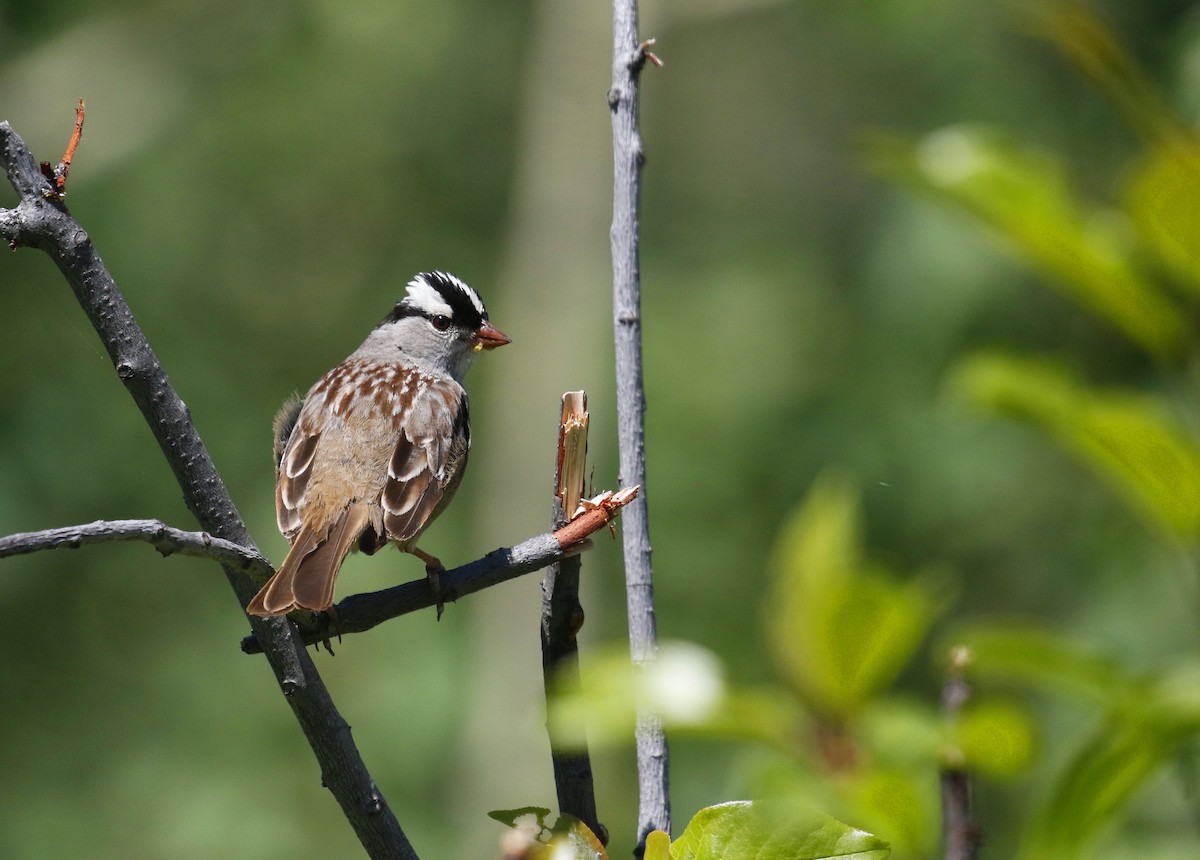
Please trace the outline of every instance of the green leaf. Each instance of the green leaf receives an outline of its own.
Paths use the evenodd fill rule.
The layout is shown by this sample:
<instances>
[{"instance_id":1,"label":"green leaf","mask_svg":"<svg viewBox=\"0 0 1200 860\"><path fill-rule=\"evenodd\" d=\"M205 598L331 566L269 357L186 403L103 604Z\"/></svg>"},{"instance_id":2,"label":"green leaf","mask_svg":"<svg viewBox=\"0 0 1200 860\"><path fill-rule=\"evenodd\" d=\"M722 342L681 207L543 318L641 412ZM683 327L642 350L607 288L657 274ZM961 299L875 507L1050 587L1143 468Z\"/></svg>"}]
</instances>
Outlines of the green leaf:
<instances>
[{"instance_id":1,"label":"green leaf","mask_svg":"<svg viewBox=\"0 0 1200 860\"><path fill-rule=\"evenodd\" d=\"M1035 728L1027 710L1014 702L987 699L970 703L947 730L953 764L987 776L1000 777L1015 776L1028 768L1033 760L1035 745Z\"/></svg>"},{"instance_id":2,"label":"green leaf","mask_svg":"<svg viewBox=\"0 0 1200 860\"><path fill-rule=\"evenodd\" d=\"M1033 626L1012 624L1004 626L982 625L960 629L951 641L968 649L971 655L971 674L990 680L1010 680L1034 685L1056 694L1072 694L1105 706L1110 706L1132 695L1136 687L1136 680L1123 670L1115 660L1093 653L1057 635Z\"/></svg>"},{"instance_id":3,"label":"green leaf","mask_svg":"<svg viewBox=\"0 0 1200 860\"><path fill-rule=\"evenodd\" d=\"M656 830L647 835L643 860L672 860L669 835L662 831Z\"/></svg>"},{"instance_id":4,"label":"green leaf","mask_svg":"<svg viewBox=\"0 0 1200 860\"><path fill-rule=\"evenodd\" d=\"M851 804L855 818L874 831L886 835L898 854L914 857L932 856L936 848L940 810L936 779L932 778L932 768L923 772L883 767L868 767L848 776L842 790Z\"/></svg>"},{"instance_id":5,"label":"green leaf","mask_svg":"<svg viewBox=\"0 0 1200 860\"><path fill-rule=\"evenodd\" d=\"M489 811L487 816L521 832L516 835L520 845L520 856L535 860L607 860L608 856L602 843L586 824L569 814L560 814L551 829L546 822L552 811L546 808L532 807Z\"/></svg>"},{"instance_id":6,"label":"green leaf","mask_svg":"<svg viewBox=\"0 0 1200 860\"><path fill-rule=\"evenodd\" d=\"M895 137L876 139L868 157L876 170L975 217L1001 239L1006 247L1068 296L1109 321L1150 352L1169 356L1180 352L1188 339L1188 326L1182 311L1135 267L1131 229L1125 216L1116 210L1085 207L1071 193L1062 164L1051 156L1021 146L996 131L973 125L958 125L936 131L915 142Z\"/></svg>"},{"instance_id":7,"label":"green leaf","mask_svg":"<svg viewBox=\"0 0 1200 860\"><path fill-rule=\"evenodd\" d=\"M608 856L605 847L587 825L578 819L563 813L555 823L553 836L548 843L548 849L545 853L543 860L607 860Z\"/></svg>"},{"instance_id":8,"label":"green leaf","mask_svg":"<svg viewBox=\"0 0 1200 860\"><path fill-rule=\"evenodd\" d=\"M982 353L960 362L951 384L974 402L996 412L1016 417L1041 428L1090 466L1152 520L1180 537L1193 537L1200 533L1200 445L1154 398L1130 392L1092 389L1077 381L1066 368L1049 361Z\"/></svg>"},{"instance_id":9,"label":"green leaf","mask_svg":"<svg viewBox=\"0 0 1200 860\"><path fill-rule=\"evenodd\" d=\"M535 819L540 830L546 828L546 819L551 815L551 809L531 806L513 809L494 810L487 812L487 816L510 827L516 827L520 819L527 817L531 817Z\"/></svg>"},{"instance_id":10,"label":"green leaf","mask_svg":"<svg viewBox=\"0 0 1200 860\"><path fill-rule=\"evenodd\" d=\"M1111 820L1130 797L1161 764L1168 750L1161 737L1145 726L1114 724L1104 724L1072 759L1049 797L1040 806L1041 814L1031 827L1020 856L1030 858L1052 857L1063 860L1084 855L1084 849L1100 828Z\"/></svg>"},{"instance_id":11,"label":"green leaf","mask_svg":"<svg viewBox=\"0 0 1200 860\"><path fill-rule=\"evenodd\" d=\"M1126 205L1143 240L1184 285L1200 293L1200 208L1195 205L1200 196L1200 143L1193 138L1180 136L1151 149L1132 174L1125 189Z\"/></svg>"},{"instance_id":12,"label":"green leaf","mask_svg":"<svg viewBox=\"0 0 1200 860\"><path fill-rule=\"evenodd\" d=\"M1149 778L1159 770L1184 743L1200 736L1200 666L1193 661L1141 683L1128 699L1119 703L1106 721L1069 761L1042 807L1043 812L1031 826L1022 847L1023 858L1057 857L1066 859L1082 857L1103 826L1112 821Z\"/></svg>"},{"instance_id":13,"label":"green leaf","mask_svg":"<svg viewBox=\"0 0 1200 860\"><path fill-rule=\"evenodd\" d=\"M830 857L848 860L881 860L889 855L890 849L887 843L875 836L818 813L759 802L739 801L706 808L697 813L680 837L671 846L672 860L825 860Z\"/></svg>"},{"instance_id":14,"label":"green leaf","mask_svg":"<svg viewBox=\"0 0 1200 860\"><path fill-rule=\"evenodd\" d=\"M853 712L895 678L929 630L942 602L923 579L904 582L863 559L860 543L857 496L847 483L829 477L818 482L782 531L769 567L773 584L766 612L766 625L771 648L784 674L818 710L843 715Z\"/></svg>"}]
</instances>

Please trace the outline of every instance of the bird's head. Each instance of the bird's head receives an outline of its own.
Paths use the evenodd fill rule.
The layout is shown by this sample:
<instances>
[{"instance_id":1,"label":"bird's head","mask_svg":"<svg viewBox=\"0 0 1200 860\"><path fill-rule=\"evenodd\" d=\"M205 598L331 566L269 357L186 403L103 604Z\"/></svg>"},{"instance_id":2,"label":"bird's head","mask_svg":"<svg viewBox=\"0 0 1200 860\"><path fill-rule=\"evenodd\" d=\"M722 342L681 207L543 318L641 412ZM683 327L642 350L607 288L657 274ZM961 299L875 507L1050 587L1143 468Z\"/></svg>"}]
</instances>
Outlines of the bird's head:
<instances>
[{"instance_id":1,"label":"bird's head","mask_svg":"<svg viewBox=\"0 0 1200 860\"><path fill-rule=\"evenodd\" d=\"M419 273L406 286L406 295L374 330L360 350L369 352L373 356L405 359L431 370L447 373L459 380L479 352L508 344L511 340L489 322L487 311L479 295L463 281L451 274L436 271Z\"/></svg>"}]
</instances>

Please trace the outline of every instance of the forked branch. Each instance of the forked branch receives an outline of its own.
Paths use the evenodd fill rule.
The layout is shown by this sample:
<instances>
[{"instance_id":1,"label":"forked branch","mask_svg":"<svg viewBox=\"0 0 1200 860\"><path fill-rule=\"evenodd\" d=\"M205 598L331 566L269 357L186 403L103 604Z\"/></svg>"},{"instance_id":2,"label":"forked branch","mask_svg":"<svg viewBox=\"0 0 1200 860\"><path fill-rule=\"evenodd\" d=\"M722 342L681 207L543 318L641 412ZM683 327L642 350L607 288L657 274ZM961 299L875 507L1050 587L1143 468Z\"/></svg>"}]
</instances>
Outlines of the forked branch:
<instances>
[{"instance_id":1,"label":"forked branch","mask_svg":"<svg viewBox=\"0 0 1200 860\"><path fill-rule=\"evenodd\" d=\"M184 502L207 533L254 550L248 532L187 411L115 282L81 225L66 211L56 184L43 176L27 146L7 122L0 122L0 160L21 201L15 209L0 209L0 235L11 247L28 246L44 250L60 269L109 354L116 371L145 418L183 492ZM370 857L415 860L416 853L370 775L313 662L293 632L294 627L283 619L250 619L280 687L316 757L324 784L329 788ZM256 590L255 581L236 565L224 564L224 570L242 608Z\"/></svg>"}]
</instances>

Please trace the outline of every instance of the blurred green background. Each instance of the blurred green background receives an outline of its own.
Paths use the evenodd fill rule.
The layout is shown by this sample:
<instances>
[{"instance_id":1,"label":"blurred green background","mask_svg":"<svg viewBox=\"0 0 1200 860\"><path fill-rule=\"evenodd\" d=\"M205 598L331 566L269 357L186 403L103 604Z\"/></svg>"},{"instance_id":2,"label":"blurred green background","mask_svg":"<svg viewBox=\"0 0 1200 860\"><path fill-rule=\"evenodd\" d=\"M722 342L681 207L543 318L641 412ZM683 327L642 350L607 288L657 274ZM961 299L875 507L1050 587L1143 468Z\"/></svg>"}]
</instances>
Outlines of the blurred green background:
<instances>
[{"instance_id":1,"label":"blurred green background","mask_svg":"<svg viewBox=\"0 0 1200 860\"><path fill-rule=\"evenodd\" d=\"M1191 532L1169 538L1081 461L1029 426L982 416L945 391L962 357L984 347L1062 358L1092 383L1168 397L1182 427L1197 427L1188 362L1147 348L1041 280L963 214L903 188L904 170L865 143L882 130L909 140L961 121L1002 128L1025 147L1058 153L1075 193L1110 201L1146 140L1058 49L1032 34L1023 4L988 0L694 0L642 3L642 27L667 65L644 73L642 254L651 520L660 636L702 642L744 684L774 679L761 628L769 555L782 525L821 472L834 465L861 493L863 538L872 555L903 572L940 564L950 607L939 627L1002 616L1031 619L1143 671L1197 646ZM286 548L274 525L269 423L278 404L352 350L419 269L447 268L477 287L513 345L480 361L468 381L476 428L471 470L455 504L421 544L453 565L545 530L559 394L570 387L589 390L596 489L616 486L608 247L611 189L609 5L551 2L303 2L8 0L0 6L0 111L42 160L58 160L80 96L89 108L67 200L114 274L182 396L261 548L278 561ZM0 652L0 857L348 857L359 851L262 659L238 652L247 627L217 566L130 544L9 559L2 563L5 646ZM440 625L426 612L348 640L316 660L376 779L423 857L493 857L499 830L485 810L553 802L539 669L537 576L450 605ZM0 263L0 533L135 516L193 527L162 457L59 274L43 254L24 249ZM1173 108L1188 118L1200 110L1200 9L1179 0L1095 0ZM994 856L1008 856L1052 765L1090 723L1073 710L1033 701L1042 729L1040 767L981 789L983 827ZM1103 856L1196 856L1185 783L1165 771L1134 799ZM672 745L672 797L679 826L700 807L747 793L755 754L736 744L681 738ZM583 651L624 636L619 544L601 537L585 562ZM620 857L632 846L636 801L631 749L596 755L599 806ZM421 576L417 563L393 553L347 563L340 595ZM897 682L903 695L934 703L943 655L927 642Z\"/></svg>"}]
</instances>

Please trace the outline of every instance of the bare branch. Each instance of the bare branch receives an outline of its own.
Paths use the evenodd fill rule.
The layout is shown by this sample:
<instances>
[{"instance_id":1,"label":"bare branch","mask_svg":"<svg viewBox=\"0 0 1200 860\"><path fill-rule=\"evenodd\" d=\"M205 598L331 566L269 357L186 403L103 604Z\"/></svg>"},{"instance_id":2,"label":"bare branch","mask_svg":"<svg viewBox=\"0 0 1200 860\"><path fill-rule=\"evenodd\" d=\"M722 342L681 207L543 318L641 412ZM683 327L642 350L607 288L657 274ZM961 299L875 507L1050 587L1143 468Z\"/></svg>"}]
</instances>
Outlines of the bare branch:
<instances>
[{"instance_id":1,"label":"bare branch","mask_svg":"<svg viewBox=\"0 0 1200 860\"><path fill-rule=\"evenodd\" d=\"M584 622L584 612L579 600L580 557L576 555L561 560L550 567L542 583L541 641L544 683L548 695L554 680L570 682L579 678L577 634ZM567 522L565 511L577 505L581 499L585 470L588 418L585 393L580 391L563 394L558 447L554 474L551 518L554 526L561 529ZM608 835L598 821L590 757L586 748L580 750L560 741L551 724L547 724L559 811L577 817L606 844Z\"/></svg>"},{"instance_id":2,"label":"bare branch","mask_svg":"<svg viewBox=\"0 0 1200 860\"><path fill-rule=\"evenodd\" d=\"M608 493L596 498L602 502L595 508L580 515L565 528L527 540L510 548L497 549L481 559L439 574L441 600L448 602L545 567L579 551L588 535L604 527L636 493L635 487L633 492ZM300 639L307 645L323 642L332 636L363 632L393 618L437 605L438 598L426 577L380 591L356 594L343 599L327 614L306 614L321 619L320 623L306 624L299 632ZM256 634L242 640L242 649L247 653L260 653L263 647Z\"/></svg>"},{"instance_id":3,"label":"bare branch","mask_svg":"<svg viewBox=\"0 0 1200 860\"><path fill-rule=\"evenodd\" d=\"M138 540L148 542L164 556L175 554L212 559L248 571L252 570L260 577L269 576L273 570L271 563L255 550L211 535L206 532L189 532L168 526L158 520L139 520L96 521L92 523L11 535L0 538L0 557L5 557L64 547L77 548L86 544Z\"/></svg>"},{"instance_id":4,"label":"bare branch","mask_svg":"<svg viewBox=\"0 0 1200 860\"><path fill-rule=\"evenodd\" d=\"M8 177L22 199L16 210L0 210L0 235L14 247L25 245L43 249L60 269L107 350L118 375L143 414L181 488L186 505L207 532L253 550L254 544L187 411L86 232L70 215L61 200L45 193L54 188L41 174L29 149L7 122L0 122L0 154ZM317 759L324 784L330 789L370 857L415 860L416 854L395 817L373 781L312 660L286 620L252 618L250 622L265 651L278 682ZM255 581L236 566L225 564L225 574L243 609L257 588Z\"/></svg>"},{"instance_id":5,"label":"bare branch","mask_svg":"<svg viewBox=\"0 0 1200 860\"><path fill-rule=\"evenodd\" d=\"M612 230L614 329L621 484L646 486L644 423L645 403L642 360L638 223L641 169L645 159L639 130L638 93L640 73L648 58L647 48L652 42L639 40L637 0L614 0L612 84L608 97L612 122L614 157L614 201ZM647 498L644 493L625 515L623 534L630 644L633 663L638 667L656 659L657 648ZM643 853L645 836L653 830L671 831L668 785L668 748L659 716L645 710L638 714L636 741L639 781L638 856Z\"/></svg>"}]
</instances>

